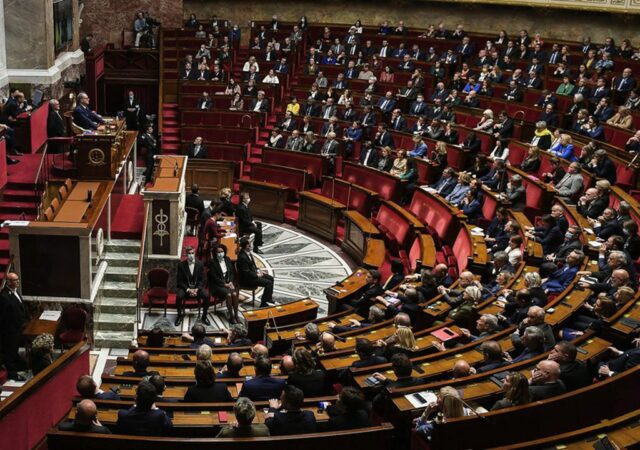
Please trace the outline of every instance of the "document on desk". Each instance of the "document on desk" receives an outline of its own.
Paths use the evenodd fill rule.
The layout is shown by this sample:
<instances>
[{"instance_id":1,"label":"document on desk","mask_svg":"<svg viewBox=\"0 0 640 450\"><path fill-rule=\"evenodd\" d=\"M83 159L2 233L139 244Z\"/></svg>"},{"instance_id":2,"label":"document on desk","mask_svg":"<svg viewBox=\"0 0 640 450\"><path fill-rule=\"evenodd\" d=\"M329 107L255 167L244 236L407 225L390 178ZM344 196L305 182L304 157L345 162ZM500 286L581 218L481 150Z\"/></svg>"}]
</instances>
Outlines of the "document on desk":
<instances>
[{"instance_id":1,"label":"document on desk","mask_svg":"<svg viewBox=\"0 0 640 450\"><path fill-rule=\"evenodd\" d=\"M57 321L59 320L61 315L61 311L47 310L44 310L39 318L40 320L53 321Z\"/></svg>"},{"instance_id":2,"label":"document on desk","mask_svg":"<svg viewBox=\"0 0 640 450\"><path fill-rule=\"evenodd\" d=\"M423 391L418 393L408 394L404 397L411 403L413 407L417 408L421 408L425 407L429 404L437 401L437 397L434 391Z\"/></svg>"}]
</instances>

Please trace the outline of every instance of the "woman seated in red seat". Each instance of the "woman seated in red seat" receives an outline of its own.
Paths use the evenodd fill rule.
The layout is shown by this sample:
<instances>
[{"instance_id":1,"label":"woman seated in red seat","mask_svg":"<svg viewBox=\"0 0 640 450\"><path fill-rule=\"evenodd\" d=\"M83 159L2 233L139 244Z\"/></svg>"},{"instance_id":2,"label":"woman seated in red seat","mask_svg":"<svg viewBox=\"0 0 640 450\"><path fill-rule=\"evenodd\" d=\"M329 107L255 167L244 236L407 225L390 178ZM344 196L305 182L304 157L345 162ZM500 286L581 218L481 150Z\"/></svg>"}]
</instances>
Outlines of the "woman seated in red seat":
<instances>
[{"instance_id":1,"label":"woman seated in red seat","mask_svg":"<svg viewBox=\"0 0 640 450\"><path fill-rule=\"evenodd\" d=\"M210 293L213 297L224 300L226 304L229 317L229 322L232 324L239 322L238 313L239 297L235 285L235 273L233 264L227 255L227 249L225 245L220 244L215 247L212 253L208 266L208 274L209 278L208 283Z\"/></svg>"}]
</instances>

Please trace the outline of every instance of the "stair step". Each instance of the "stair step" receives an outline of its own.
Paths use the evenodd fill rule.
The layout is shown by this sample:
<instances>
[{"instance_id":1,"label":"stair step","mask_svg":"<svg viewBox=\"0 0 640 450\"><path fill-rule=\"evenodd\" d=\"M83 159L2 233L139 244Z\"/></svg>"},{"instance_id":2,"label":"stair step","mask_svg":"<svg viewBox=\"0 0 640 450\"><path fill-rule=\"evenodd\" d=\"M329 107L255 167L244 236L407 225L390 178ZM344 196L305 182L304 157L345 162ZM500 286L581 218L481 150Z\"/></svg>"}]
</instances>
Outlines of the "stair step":
<instances>
[{"instance_id":1,"label":"stair step","mask_svg":"<svg viewBox=\"0 0 640 450\"><path fill-rule=\"evenodd\" d=\"M2 196L4 201L19 201L23 202L34 201L39 200L41 193L32 190L16 189L6 189L2 191Z\"/></svg>"},{"instance_id":2,"label":"stair step","mask_svg":"<svg viewBox=\"0 0 640 450\"><path fill-rule=\"evenodd\" d=\"M120 267L137 267L139 256L131 253L125 253L121 254L117 253L108 254L108 252L105 256L105 260L108 262L109 266Z\"/></svg>"},{"instance_id":3,"label":"stair step","mask_svg":"<svg viewBox=\"0 0 640 450\"><path fill-rule=\"evenodd\" d=\"M106 271L104 275L104 280L107 281L120 282L135 283L137 278L137 267L121 266L109 266Z\"/></svg>"},{"instance_id":4,"label":"stair step","mask_svg":"<svg viewBox=\"0 0 640 450\"><path fill-rule=\"evenodd\" d=\"M162 137L163 144L165 142L178 142L180 141L180 137L178 136L166 136L166 135Z\"/></svg>"},{"instance_id":5,"label":"stair step","mask_svg":"<svg viewBox=\"0 0 640 450\"><path fill-rule=\"evenodd\" d=\"M177 127L180 125L178 121L174 120L164 120L163 124L164 124L165 128L167 126L175 127Z\"/></svg>"},{"instance_id":6,"label":"stair step","mask_svg":"<svg viewBox=\"0 0 640 450\"><path fill-rule=\"evenodd\" d=\"M103 297L99 301L96 307L97 312L101 313L120 314L136 314L137 299L133 298L125 298Z\"/></svg>"},{"instance_id":7,"label":"stair step","mask_svg":"<svg viewBox=\"0 0 640 450\"><path fill-rule=\"evenodd\" d=\"M94 332L94 348L129 348L134 336L133 329L130 331L98 331Z\"/></svg>"},{"instance_id":8,"label":"stair step","mask_svg":"<svg viewBox=\"0 0 640 450\"><path fill-rule=\"evenodd\" d=\"M135 325L135 315L129 316L117 313L105 313L99 312L94 319L94 326L96 330L103 331L123 331L132 330Z\"/></svg>"},{"instance_id":9,"label":"stair step","mask_svg":"<svg viewBox=\"0 0 640 450\"><path fill-rule=\"evenodd\" d=\"M0 222L7 220L20 220L35 221L37 217L37 215L33 213L25 213L24 215L19 213L2 213L4 214L0 214Z\"/></svg>"},{"instance_id":10,"label":"stair step","mask_svg":"<svg viewBox=\"0 0 640 450\"><path fill-rule=\"evenodd\" d=\"M138 255L140 251L140 241L127 239L113 239L104 245L107 252L126 253L134 253Z\"/></svg>"},{"instance_id":11,"label":"stair step","mask_svg":"<svg viewBox=\"0 0 640 450\"><path fill-rule=\"evenodd\" d=\"M101 291L103 295L107 297L126 298L137 298L137 293L135 287L135 282L132 283L130 282L104 281Z\"/></svg>"},{"instance_id":12,"label":"stair step","mask_svg":"<svg viewBox=\"0 0 640 450\"><path fill-rule=\"evenodd\" d=\"M36 206L34 202L16 201L0 201L0 209L9 210L25 211L30 210L37 211Z\"/></svg>"}]
</instances>

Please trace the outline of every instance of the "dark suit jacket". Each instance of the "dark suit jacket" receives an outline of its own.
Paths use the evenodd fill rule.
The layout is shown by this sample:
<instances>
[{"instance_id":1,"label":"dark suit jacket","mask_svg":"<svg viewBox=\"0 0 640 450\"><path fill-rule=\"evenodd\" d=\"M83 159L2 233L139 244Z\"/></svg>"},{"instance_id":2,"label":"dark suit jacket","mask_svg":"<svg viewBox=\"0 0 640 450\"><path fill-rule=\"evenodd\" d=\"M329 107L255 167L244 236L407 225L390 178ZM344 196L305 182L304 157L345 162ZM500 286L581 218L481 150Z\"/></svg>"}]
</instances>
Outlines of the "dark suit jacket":
<instances>
[{"instance_id":1,"label":"dark suit jacket","mask_svg":"<svg viewBox=\"0 0 640 450\"><path fill-rule=\"evenodd\" d=\"M271 399L279 399L285 384L285 379L274 378L270 376L258 376L245 382L239 394L240 397L247 397L253 401L263 401Z\"/></svg>"},{"instance_id":2,"label":"dark suit jacket","mask_svg":"<svg viewBox=\"0 0 640 450\"><path fill-rule=\"evenodd\" d=\"M556 381L558 382L551 383L547 383L539 385L533 385L529 387L530 394L532 403L534 401L542 400L562 394L566 392L566 388L561 380Z\"/></svg>"},{"instance_id":3,"label":"dark suit jacket","mask_svg":"<svg viewBox=\"0 0 640 450\"><path fill-rule=\"evenodd\" d=\"M216 258L212 258L209 262L208 266L209 288L211 289L214 287L224 287L224 284L231 282L233 282L235 278L234 273L234 268L233 264L229 258L225 255L225 263L227 268L226 277L224 276L219 262Z\"/></svg>"},{"instance_id":4,"label":"dark suit jacket","mask_svg":"<svg viewBox=\"0 0 640 450\"><path fill-rule=\"evenodd\" d=\"M223 383L215 383L211 386L205 387L197 385L190 386L187 391L184 398L184 402L199 403L230 402L233 400L225 384Z\"/></svg>"},{"instance_id":5,"label":"dark suit jacket","mask_svg":"<svg viewBox=\"0 0 640 450\"><path fill-rule=\"evenodd\" d=\"M289 374L287 381L287 384L295 386L303 391L305 398L322 396L326 394L325 383L325 375L323 371L319 370L315 370L307 375L303 375L296 373Z\"/></svg>"},{"instance_id":6,"label":"dark suit jacket","mask_svg":"<svg viewBox=\"0 0 640 450\"><path fill-rule=\"evenodd\" d=\"M87 425L83 424L79 424L74 421L66 421L59 424L58 428L60 431L81 432L86 433L90 433L111 434L111 431L107 427L103 426L99 426L92 423Z\"/></svg>"},{"instance_id":7,"label":"dark suit jacket","mask_svg":"<svg viewBox=\"0 0 640 450\"><path fill-rule=\"evenodd\" d=\"M366 367L370 366L383 364L387 363L387 359L382 356L371 356L373 357L363 360L359 360L355 361L352 363L352 367L357 368Z\"/></svg>"},{"instance_id":8,"label":"dark suit jacket","mask_svg":"<svg viewBox=\"0 0 640 450\"><path fill-rule=\"evenodd\" d=\"M50 110L48 114L47 123L47 135L49 138L54 137L62 137L66 136L66 131L65 122L61 115L52 110Z\"/></svg>"},{"instance_id":9,"label":"dark suit jacket","mask_svg":"<svg viewBox=\"0 0 640 450\"><path fill-rule=\"evenodd\" d=\"M388 146L392 148L394 148L395 147L393 138L392 134L388 131L383 132L378 139L374 139L374 145L383 147Z\"/></svg>"},{"instance_id":10,"label":"dark suit jacket","mask_svg":"<svg viewBox=\"0 0 640 450\"><path fill-rule=\"evenodd\" d=\"M236 208L235 213L238 220L239 229L241 234L247 233L253 225L253 217L251 212L249 208L245 204L241 202Z\"/></svg>"},{"instance_id":11,"label":"dark suit jacket","mask_svg":"<svg viewBox=\"0 0 640 450\"><path fill-rule=\"evenodd\" d=\"M378 164L379 158L376 150L372 148L370 151L371 153L367 161L367 166L376 168ZM363 165L367 155L367 150L363 149L360 154L360 163Z\"/></svg>"},{"instance_id":12,"label":"dark suit jacket","mask_svg":"<svg viewBox=\"0 0 640 450\"><path fill-rule=\"evenodd\" d=\"M360 409L352 413L348 413L340 411L335 407L331 406L327 411L329 418L328 428L332 431L345 430L367 427L371 425L368 410Z\"/></svg>"},{"instance_id":13,"label":"dark suit jacket","mask_svg":"<svg viewBox=\"0 0 640 450\"><path fill-rule=\"evenodd\" d=\"M195 263L193 276L191 276L189 269L188 263L185 259L178 264L177 273L177 289L185 290L191 287L199 289L203 288L205 284L204 271L204 266L200 261L196 260Z\"/></svg>"},{"instance_id":14,"label":"dark suit jacket","mask_svg":"<svg viewBox=\"0 0 640 450\"><path fill-rule=\"evenodd\" d=\"M0 294L1 297L0 302L0 337L11 335L16 333L20 334L22 330L25 326L29 319L29 314L25 303L20 301L10 290L8 287L5 287Z\"/></svg>"},{"instance_id":15,"label":"dark suit jacket","mask_svg":"<svg viewBox=\"0 0 640 450\"><path fill-rule=\"evenodd\" d=\"M212 108L212 101L211 99L207 99L201 98L200 100L199 98L197 105L197 109L203 109L203 104L204 106L204 108L208 110Z\"/></svg>"},{"instance_id":16,"label":"dark suit jacket","mask_svg":"<svg viewBox=\"0 0 640 450\"><path fill-rule=\"evenodd\" d=\"M82 128L86 129L93 130L97 129L102 120L96 113L85 107L79 104L78 104L73 112L73 120L75 124Z\"/></svg>"},{"instance_id":17,"label":"dark suit jacket","mask_svg":"<svg viewBox=\"0 0 640 450\"><path fill-rule=\"evenodd\" d=\"M143 436L159 436L166 435L173 426L171 420L163 410L153 410L145 411L139 410L135 405L127 409L118 411L117 429L120 434Z\"/></svg>"},{"instance_id":18,"label":"dark suit jacket","mask_svg":"<svg viewBox=\"0 0 640 450\"><path fill-rule=\"evenodd\" d=\"M263 99L259 109L260 112L268 112L270 104L269 105L269 100L265 98L266 99ZM250 110L253 111L255 108L258 101L259 100L255 99L252 102Z\"/></svg>"},{"instance_id":19,"label":"dark suit jacket","mask_svg":"<svg viewBox=\"0 0 640 450\"><path fill-rule=\"evenodd\" d=\"M185 203L185 207L189 207L198 210L200 216L204 210L205 206L203 201L199 194L189 193L191 194L186 195Z\"/></svg>"},{"instance_id":20,"label":"dark suit jacket","mask_svg":"<svg viewBox=\"0 0 640 450\"><path fill-rule=\"evenodd\" d=\"M254 262L250 256L244 251L240 251L237 258L236 265L240 284L244 286L251 286L255 285L258 276L256 272L257 268Z\"/></svg>"},{"instance_id":21,"label":"dark suit jacket","mask_svg":"<svg viewBox=\"0 0 640 450\"><path fill-rule=\"evenodd\" d=\"M621 372L632 368L640 364L640 349L633 349L625 352L620 356L609 361L607 365L612 371L617 372Z\"/></svg>"},{"instance_id":22,"label":"dark suit jacket","mask_svg":"<svg viewBox=\"0 0 640 450\"><path fill-rule=\"evenodd\" d=\"M266 419L265 423L269 429L272 436L281 435L287 435L312 433L317 431L317 426L314 414L310 411L300 411L284 412L279 410L274 412L274 417Z\"/></svg>"},{"instance_id":23,"label":"dark suit jacket","mask_svg":"<svg viewBox=\"0 0 640 450\"><path fill-rule=\"evenodd\" d=\"M571 391L590 385L593 379L585 364L579 361L574 361L560 364L561 372L560 378L565 385L567 391Z\"/></svg>"},{"instance_id":24,"label":"dark suit jacket","mask_svg":"<svg viewBox=\"0 0 640 450\"><path fill-rule=\"evenodd\" d=\"M200 150L196 156L195 153L195 143L194 145L193 143L189 145L187 152L187 156L190 158L203 159L207 159L208 156L206 147L203 145L200 146Z\"/></svg>"}]
</instances>

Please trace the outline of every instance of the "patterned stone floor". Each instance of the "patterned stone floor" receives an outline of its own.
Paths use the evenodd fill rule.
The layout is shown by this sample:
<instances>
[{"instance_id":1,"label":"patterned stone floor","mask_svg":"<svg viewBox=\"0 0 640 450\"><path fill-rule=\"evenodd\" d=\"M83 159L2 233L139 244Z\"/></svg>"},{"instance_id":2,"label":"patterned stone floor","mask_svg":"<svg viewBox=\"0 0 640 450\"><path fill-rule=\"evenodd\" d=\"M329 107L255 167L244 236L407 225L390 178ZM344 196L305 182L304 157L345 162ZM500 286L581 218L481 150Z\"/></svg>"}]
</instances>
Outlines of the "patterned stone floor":
<instances>
[{"instance_id":1,"label":"patterned stone floor","mask_svg":"<svg viewBox=\"0 0 640 450\"><path fill-rule=\"evenodd\" d=\"M327 302L324 290L352 272L349 263L342 258L339 247L327 244L301 233L294 228L288 226L263 223L263 255L255 255L257 265L267 270L275 279L273 300L278 304L284 304L306 297L310 297L319 304L318 316L321 317L327 314ZM188 331L197 320L197 312L189 312L179 330L172 326L176 316L176 312L168 312L166 318L160 313L142 311L141 323L144 329L150 329L157 325L168 331ZM215 314L212 306L209 311L210 330L218 330L227 326L226 307L219 305ZM245 300L240 307L241 311L255 309L251 304L250 292L240 291ZM260 289L256 294L256 308L259 303L262 293Z\"/></svg>"}]
</instances>

